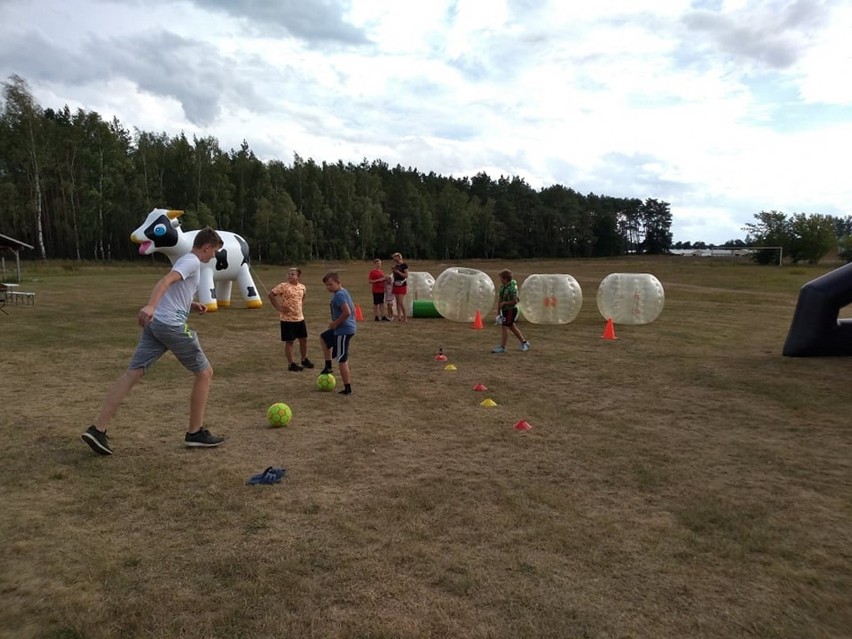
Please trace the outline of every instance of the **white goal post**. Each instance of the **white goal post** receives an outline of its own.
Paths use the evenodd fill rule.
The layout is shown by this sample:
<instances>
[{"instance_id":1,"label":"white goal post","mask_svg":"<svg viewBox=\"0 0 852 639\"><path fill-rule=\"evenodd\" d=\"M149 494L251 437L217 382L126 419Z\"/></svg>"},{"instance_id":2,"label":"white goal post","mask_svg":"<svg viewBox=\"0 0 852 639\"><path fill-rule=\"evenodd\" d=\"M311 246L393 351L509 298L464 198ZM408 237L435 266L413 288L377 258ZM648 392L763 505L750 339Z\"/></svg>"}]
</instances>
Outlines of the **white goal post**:
<instances>
[{"instance_id":1,"label":"white goal post","mask_svg":"<svg viewBox=\"0 0 852 639\"><path fill-rule=\"evenodd\" d=\"M700 252L710 257L737 257L751 255L759 251L770 250L776 250L778 254L777 266L782 266L783 262L783 247L779 246L737 246L733 247L712 246Z\"/></svg>"}]
</instances>

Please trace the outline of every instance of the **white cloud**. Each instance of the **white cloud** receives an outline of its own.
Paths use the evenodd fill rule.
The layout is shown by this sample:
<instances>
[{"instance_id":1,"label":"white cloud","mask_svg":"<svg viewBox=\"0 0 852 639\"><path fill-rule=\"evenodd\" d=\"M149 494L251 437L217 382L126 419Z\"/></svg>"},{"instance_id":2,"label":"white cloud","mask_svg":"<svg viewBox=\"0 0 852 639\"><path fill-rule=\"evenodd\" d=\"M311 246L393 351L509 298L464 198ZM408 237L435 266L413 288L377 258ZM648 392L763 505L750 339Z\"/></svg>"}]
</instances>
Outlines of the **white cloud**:
<instances>
[{"instance_id":1,"label":"white cloud","mask_svg":"<svg viewBox=\"0 0 852 639\"><path fill-rule=\"evenodd\" d=\"M825 103L843 105L849 108L852 103L852 82L847 81L852 71L852 4L843 4L832 14L832 29L820 32L818 45L811 48L803 55L797 70L797 78L802 98L809 103Z\"/></svg>"},{"instance_id":2,"label":"white cloud","mask_svg":"<svg viewBox=\"0 0 852 639\"><path fill-rule=\"evenodd\" d=\"M720 242L743 235L741 227L762 209L847 215L852 194L844 169L852 117L852 38L852 5L838 0L748 0L662 1L645 10L633 0L618 0L601 4L530 0L437 0L430 2L367 0L305 2L290 0L267 5L219 0L168 1L8 0L0 4L0 75L21 74L43 106L84 108L145 131L217 137L223 149L237 148L244 138L260 158L291 161L293 153L327 162L379 159L445 175L519 175L537 189L557 182L581 192L666 200L672 204L674 239Z\"/></svg>"},{"instance_id":3,"label":"white cloud","mask_svg":"<svg viewBox=\"0 0 852 639\"><path fill-rule=\"evenodd\" d=\"M677 218L673 223L673 234L682 240L691 242L704 241L709 244L714 242L720 244L730 240L745 239L744 224L755 221L751 215L741 220L736 217L736 212L728 208L707 206L709 207L685 207L681 209Z\"/></svg>"}]
</instances>

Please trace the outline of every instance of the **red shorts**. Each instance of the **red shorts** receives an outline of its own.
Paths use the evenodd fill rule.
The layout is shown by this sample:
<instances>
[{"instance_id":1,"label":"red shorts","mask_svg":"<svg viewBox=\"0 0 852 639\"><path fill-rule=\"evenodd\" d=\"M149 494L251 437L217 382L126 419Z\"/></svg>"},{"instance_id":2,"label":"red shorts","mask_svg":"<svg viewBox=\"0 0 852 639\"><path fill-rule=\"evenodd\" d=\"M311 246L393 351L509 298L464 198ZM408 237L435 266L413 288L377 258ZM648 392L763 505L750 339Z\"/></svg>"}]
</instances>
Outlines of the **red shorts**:
<instances>
[{"instance_id":1,"label":"red shorts","mask_svg":"<svg viewBox=\"0 0 852 639\"><path fill-rule=\"evenodd\" d=\"M394 295L406 295L407 293L407 286L403 286L399 287L398 286L394 286L392 290Z\"/></svg>"}]
</instances>

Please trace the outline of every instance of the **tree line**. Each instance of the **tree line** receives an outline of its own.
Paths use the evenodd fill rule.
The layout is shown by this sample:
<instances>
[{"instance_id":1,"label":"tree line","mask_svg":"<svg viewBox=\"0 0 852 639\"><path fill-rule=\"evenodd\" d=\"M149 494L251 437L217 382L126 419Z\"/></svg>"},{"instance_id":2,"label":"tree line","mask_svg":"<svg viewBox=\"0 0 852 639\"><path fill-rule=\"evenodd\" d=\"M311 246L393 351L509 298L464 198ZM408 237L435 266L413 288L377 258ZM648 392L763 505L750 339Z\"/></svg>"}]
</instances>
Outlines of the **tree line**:
<instances>
[{"instance_id":1,"label":"tree line","mask_svg":"<svg viewBox=\"0 0 852 639\"><path fill-rule=\"evenodd\" d=\"M0 111L0 211L3 233L35 246L38 257L83 260L125 260L138 254L128 237L153 207L185 210L182 222L186 230L208 225L240 234L250 243L253 259L275 263L325 259L365 259L398 251L414 259L529 258L615 256L631 252L662 253L672 245L670 204L653 199L625 198L579 193L560 184L536 190L519 177L491 177L483 172L470 177L449 177L398 165L392 168L380 159L358 163L320 163L295 155L292 163L259 160L244 141L239 149L223 152L216 138L129 131L116 119L106 122L94 111L43 108L36 103L25 80L14 74L4 83Z\"/></svg>"},{"instance_id":2,"label":"tree line","mask_svg":"<svg viewBox=\"0 0 852 639\"><path fill-rule=\"evenodd\" d=\"M244 141L238 150L222 151L216 138L129 131L116 119L106 123L96 112L44 109L36 103L25 80L14 74L4 83L0 108L0 231L36 247L39 258L122 260L138 255L128 236L153 208L183 209L186 230L206 226L237 232L249 242L254 260L276 263L326 259L366 259L398 250L413 259L536 258L610 257L633 253L664 253L673 248L704 248L704 242L672 244L670 204L664 201L580 193L561 184L535 190L521 178L501 176L495 180L483 172L471 177L454 178L388 164L380 160L330 164L296 156L291 164L259 160ZM729 240L724 246L781 246L788 261L816 262L837 245L840 256L852 262L852 218L761 211L745 228L746 240ZM755 261L773 262L774 252L756 252Z\"/></svg>"},{"instance_id":3,"label":"tree line","mask_svg":"<svg viewBox=\"0 0 852 639\"><path fill-rule=\"evenodd\" d=\"M753 216L755 221L743 227L747 232L746 240L750 245L780 247L787 261L794 263L804 262L815 264L832 250L836 248L839 257L847 262L852 262L852 216L838 217L828 215L796 213L790 216L780 211L772 210L758 213ZM755 252L754 259L759 263L770 263L777 262L777 256L769 250Z\"/></svg>"},{"instance_id":4,"label":"tree line","mask_svg":"<svg viewBox=\"0 0 852 639\"><path fill-rule=\"evenodd\" d=\"M0 231L36 247L38 258L125 260L138 255L128 236L153 208L184 209L183 224L187 230L207 225L239 233L249 242L254 260L276 263L326 259L366 259L398 250L413 259L538 258L610 257L633 253L664 253L673 248L703 248L704 242L672 244L670 204L661 200L585 195L559 184L536 190L519 177L491 177L483 172L471 177L454 178L388 164L380 160L329 164L295 156L292 163L259 160L244 141L238 150L222 151L216 138L129 131L116 119L106 123L96 112L46 109L36 103L25 80L14 74L3 85L0 107ZM844 259L852 262L852 218L760 211L744 229L747 239L726 241L725 246L781 246L788 261L816 262L836 246ZM756 261L773 262L773 251L755 253Z\"/></svg>"}]
</instances>

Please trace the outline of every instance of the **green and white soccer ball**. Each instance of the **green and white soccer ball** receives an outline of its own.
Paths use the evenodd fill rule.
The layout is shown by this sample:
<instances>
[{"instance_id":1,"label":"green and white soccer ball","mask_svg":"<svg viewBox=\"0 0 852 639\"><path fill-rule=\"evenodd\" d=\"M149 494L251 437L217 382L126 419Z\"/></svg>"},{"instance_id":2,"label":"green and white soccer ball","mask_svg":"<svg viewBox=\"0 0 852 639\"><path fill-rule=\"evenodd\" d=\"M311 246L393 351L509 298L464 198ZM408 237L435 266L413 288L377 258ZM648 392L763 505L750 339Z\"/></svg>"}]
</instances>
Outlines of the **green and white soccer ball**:
<instances>
[{"instance_id":1,"label":"green and white soccer ball","mask_svg":"<svg viewBox=\"0 0 852 639\"><path fill-rule=\"evenodd\" d=\"M287 404L279 402L271 405L267 410L267 418L268 422L271 427L282 427L287 425L290 421L292 417L292 413L291 409Z\"/></svg>"},{"instance_id":2,"label":"green and white soccer ball","mask_svg":"<svg viewBox=\"0 0 852 639\"><path fill-rule=\"evenodd\" d=\"M336 380L333 374L329 373L325 374L320 374L317 379L316 383L318 390L323 391L333 391L336 386Z\"/></svg>"}]
</instances>

